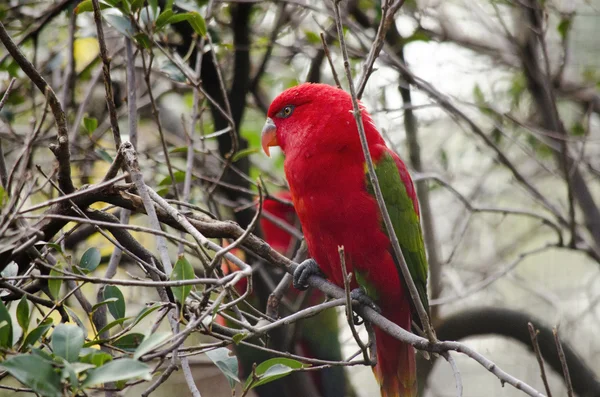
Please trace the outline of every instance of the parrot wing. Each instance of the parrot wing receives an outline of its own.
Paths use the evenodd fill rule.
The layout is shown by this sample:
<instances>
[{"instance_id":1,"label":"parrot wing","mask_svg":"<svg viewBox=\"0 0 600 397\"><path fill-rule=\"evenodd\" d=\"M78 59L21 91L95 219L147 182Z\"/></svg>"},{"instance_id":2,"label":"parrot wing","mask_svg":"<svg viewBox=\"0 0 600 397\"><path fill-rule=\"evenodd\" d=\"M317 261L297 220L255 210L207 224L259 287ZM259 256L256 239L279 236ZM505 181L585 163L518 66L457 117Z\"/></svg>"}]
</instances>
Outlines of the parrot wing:
<instances>
[{"instance_id":1,"label":"parrot wing","mask_svg":"<svg viewBox=\"0 0 600 397\"><path fill-rule=\"evenodd\" d=\"M385 203L393 225L394 231L399 242L403 255L424 307L429 313L429 306L427 294L427 282L428 266L420 221L419 208L415 190L412 180L404 163L392 150L380 144L379 148L383 153L374 164L376 173ZM405 283L401 272L398 257L391 251L401 280ZM367 187L369 193L375 197L374 190L366 173ZM418 316L412 317L419 323Z\"/></svg>"}]
</instances>

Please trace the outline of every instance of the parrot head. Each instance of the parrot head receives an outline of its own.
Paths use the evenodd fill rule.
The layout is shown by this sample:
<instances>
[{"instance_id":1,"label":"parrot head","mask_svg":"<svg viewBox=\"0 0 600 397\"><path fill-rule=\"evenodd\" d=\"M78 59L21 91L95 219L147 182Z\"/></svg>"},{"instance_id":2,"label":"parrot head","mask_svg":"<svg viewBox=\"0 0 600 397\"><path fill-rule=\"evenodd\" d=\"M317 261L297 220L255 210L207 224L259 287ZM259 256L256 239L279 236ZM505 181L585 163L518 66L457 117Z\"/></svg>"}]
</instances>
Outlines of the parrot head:
<instances>
[{"instance_id":1,"label":"parrot head","mask_svg":"<svg viewBox=\"0 0 600 397\"><path fill-rule=\"evenodd\" d=\"M270 147L279 146L287 157L291 151L298 149L307 150L314 152L319 149L324 150L333 150L342 146L354 145L360 150L360 142L352 110L352 101L350 95L343 90L326 84L305 83L286 90L274 99L269 109L266 122L262 130L261 144L266 154L270 156ZM379 134L376 130L368 113L363 108L362 112L364 123L368 138L379 139Z\"/></svg>"}]
</instances>

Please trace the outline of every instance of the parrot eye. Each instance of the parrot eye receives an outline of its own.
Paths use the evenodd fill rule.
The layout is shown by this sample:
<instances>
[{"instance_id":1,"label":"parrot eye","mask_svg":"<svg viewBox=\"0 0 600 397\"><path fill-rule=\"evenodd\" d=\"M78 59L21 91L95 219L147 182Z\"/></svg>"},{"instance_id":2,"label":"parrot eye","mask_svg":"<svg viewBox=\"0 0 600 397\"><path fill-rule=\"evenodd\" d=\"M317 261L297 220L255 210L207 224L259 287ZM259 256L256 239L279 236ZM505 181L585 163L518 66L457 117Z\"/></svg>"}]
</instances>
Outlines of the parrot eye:
<instances>
[{"instance_id":1,"label":"parrot eye","mask_svg":"<svg viewBox=\"0 0 600 397\"><path fill-rule=\"evenodd\" d=\"M286 118L290 116L293 112L295 107L292 105L286 105L277 115L277 117L282 118Z\"/></svg>"}]
</instances>

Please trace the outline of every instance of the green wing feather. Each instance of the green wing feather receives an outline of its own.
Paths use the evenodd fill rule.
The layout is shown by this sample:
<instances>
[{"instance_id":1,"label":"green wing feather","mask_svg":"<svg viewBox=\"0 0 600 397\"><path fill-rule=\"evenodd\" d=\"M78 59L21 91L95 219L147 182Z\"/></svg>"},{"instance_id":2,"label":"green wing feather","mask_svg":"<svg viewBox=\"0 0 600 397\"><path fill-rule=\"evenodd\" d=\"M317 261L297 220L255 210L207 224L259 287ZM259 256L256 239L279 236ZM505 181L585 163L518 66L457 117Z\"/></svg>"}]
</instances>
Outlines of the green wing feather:
<instances>
[{"instance_id":1,"label":"green wing feather","mask_svg":"<svg viewBox=\"0 0 600 397\"><path fill-rule=\"evenodd\" d=\"M412 200L400 175L399 165L390 152L386 151L376 163L375 168L384 200L403 254L412 278L415 284L421 300L427 312L429 312L429 306L427 294L427 280L428 268L422 231L418 214ZM398 259L390 247L401 280L403 280ZM367 174L366 176L368 192L374 196L374 191ZM418 322L418 315L413 319ZM382 227L385 228L382 222Z\"/></svg>"}]
</instances>

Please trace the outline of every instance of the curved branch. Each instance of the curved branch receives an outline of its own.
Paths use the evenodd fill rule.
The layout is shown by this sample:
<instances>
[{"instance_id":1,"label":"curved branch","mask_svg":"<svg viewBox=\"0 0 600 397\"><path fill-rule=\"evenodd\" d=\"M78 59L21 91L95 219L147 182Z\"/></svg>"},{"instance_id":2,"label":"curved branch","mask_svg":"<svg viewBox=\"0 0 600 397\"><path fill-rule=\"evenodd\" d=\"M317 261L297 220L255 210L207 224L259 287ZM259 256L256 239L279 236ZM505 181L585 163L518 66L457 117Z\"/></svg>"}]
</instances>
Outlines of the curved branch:
<instances>
[{"instance_id":1,"label":"curved branch","mask_svg":"<svg viewBox=\"0 0 600 397\"><path fill-rule=\"evenodd\" d=\"M528 314L508 309L486 307L462 311L446 318L436 326L436 331L439 338L443 340L453 340L457 341L476 336L500 336L509 338L522 344L533 353L533 349L527 323L531 322L539 332L537 337L542 356L547 364L562 378L562 368L551 327ZM563 340L562 343L574 390L580 396L600 396L600 383L594 373L577 354L570 345ZM420 388L424 388L436 360L428 361L420 360L418 371Z\"/></svg>"}]
</instances>

